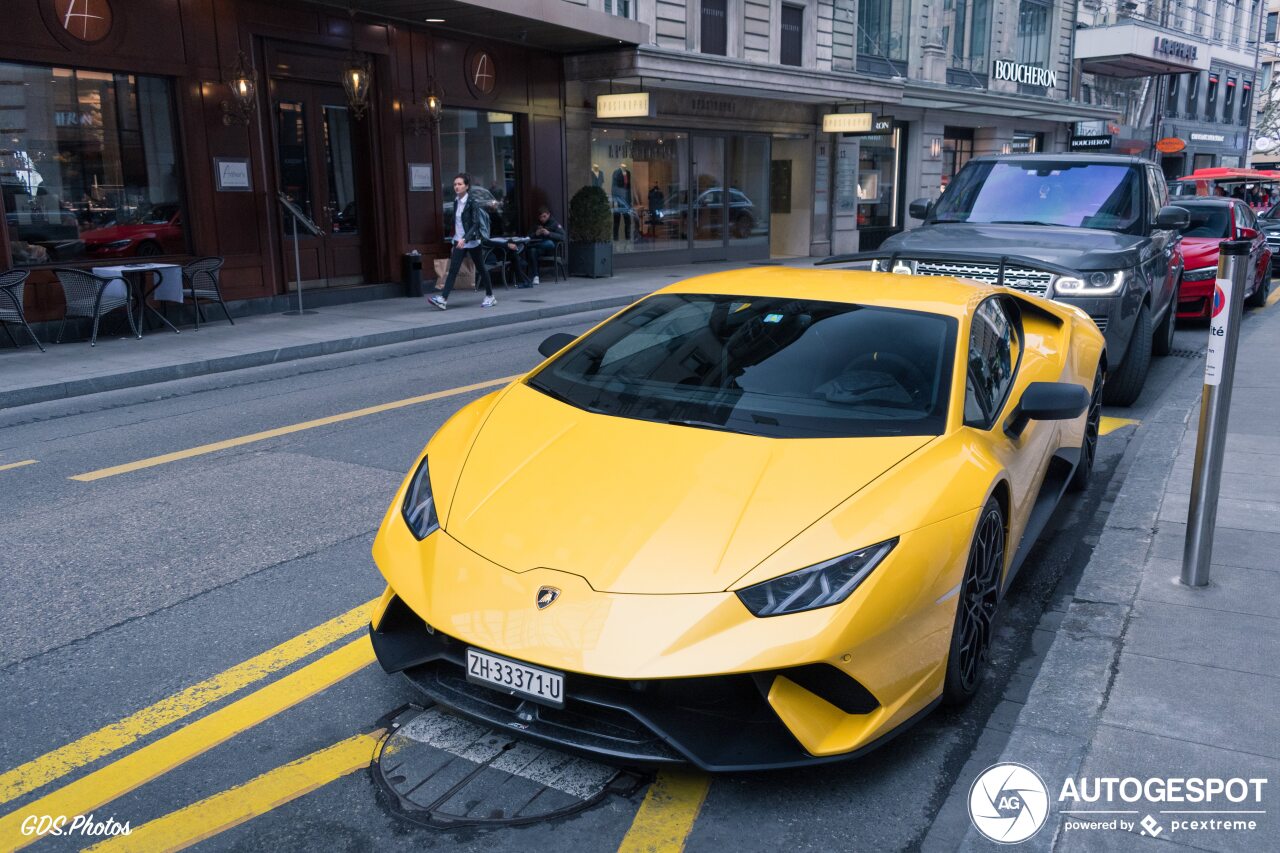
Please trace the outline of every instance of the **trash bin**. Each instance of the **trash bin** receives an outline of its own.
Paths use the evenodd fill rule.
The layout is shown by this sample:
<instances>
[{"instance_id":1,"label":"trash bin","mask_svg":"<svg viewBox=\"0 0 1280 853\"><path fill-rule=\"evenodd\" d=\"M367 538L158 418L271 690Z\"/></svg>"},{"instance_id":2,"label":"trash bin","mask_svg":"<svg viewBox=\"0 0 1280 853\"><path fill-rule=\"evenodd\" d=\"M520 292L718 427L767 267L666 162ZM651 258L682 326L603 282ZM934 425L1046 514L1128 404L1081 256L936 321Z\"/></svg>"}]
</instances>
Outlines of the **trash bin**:
<instances>
[{"instance_id":1,"label":"trash bin","mask_svg":"<svg viewBox=\"0 0 1280 853\"><path fill-rule=\"evenodd\" d=\"M402 279L406 289L406 296L419 298L423 296L422 271L422 257L419 252L415 251L402 255Z\"/></svg>"}]
</instances>

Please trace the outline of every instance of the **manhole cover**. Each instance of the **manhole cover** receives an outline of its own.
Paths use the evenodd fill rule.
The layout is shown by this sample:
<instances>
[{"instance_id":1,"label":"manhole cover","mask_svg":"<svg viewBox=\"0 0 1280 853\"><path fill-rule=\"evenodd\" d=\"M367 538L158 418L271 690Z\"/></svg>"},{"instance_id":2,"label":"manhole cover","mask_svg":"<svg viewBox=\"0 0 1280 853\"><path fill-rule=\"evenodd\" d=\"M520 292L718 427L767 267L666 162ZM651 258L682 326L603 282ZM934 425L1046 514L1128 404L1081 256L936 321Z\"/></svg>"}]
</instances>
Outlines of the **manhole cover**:
<instances>
[{"instance_id":1,"label":"manhole cover","mask_svg":"<svg viewBox=\"0 0 1280 853\"><path fill-rule=\"evenodd\" d=\"M636 775L604 764L512 738L507 732L496 730L450 715L433 706L425 710L410 708L396 718L374 765L374 776L396 805L400 814L417 823L443 828L482 824L522 824L563 816L589 807L610 794L630 795L645 781Z\"/></svg>"}]
</instances>

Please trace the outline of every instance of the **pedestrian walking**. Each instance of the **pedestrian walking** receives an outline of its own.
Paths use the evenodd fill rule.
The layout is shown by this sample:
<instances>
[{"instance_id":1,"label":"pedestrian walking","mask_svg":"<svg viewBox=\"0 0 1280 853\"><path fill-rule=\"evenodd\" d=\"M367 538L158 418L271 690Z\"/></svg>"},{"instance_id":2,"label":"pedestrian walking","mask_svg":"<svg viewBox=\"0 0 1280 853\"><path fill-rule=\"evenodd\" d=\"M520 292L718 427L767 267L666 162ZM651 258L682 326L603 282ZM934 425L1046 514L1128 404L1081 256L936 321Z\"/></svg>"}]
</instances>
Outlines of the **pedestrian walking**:
<instances>
[{"instance_id":1,"label":"pedestrian walking","mask_svg":"<svg viewBox=\"0 0 1280 853\"><path fill-rule=\"evenodd\" d=\"M539 272L541 255L555 252L558 245L566 240L565 230L552 216L548 207L543 206L538 209L538 224L529 233L530 241L526 248L526 256L529 268L530 285L517 285L517 287L534 286L540 284Z\"/></svg>"},{"instance_id":2,"label":"pedestrian walking","mask_svg":"<svg viewBox=\"0 0 1280 853\"><path fill-rule=\"evenodd\" d=\"M471 177L464 172L454 177L453 186L455 194L454 219L449 267L444 288L440 294L429 297L430 304L443 311L465 257L471 257L479 281L483 283L486 295L480 307L485 308L496 306L496 299L493 295L490 277L484 263L483 241L489 237L489 221L487 213L470 195Z\"/></svg>"}]
</instances>

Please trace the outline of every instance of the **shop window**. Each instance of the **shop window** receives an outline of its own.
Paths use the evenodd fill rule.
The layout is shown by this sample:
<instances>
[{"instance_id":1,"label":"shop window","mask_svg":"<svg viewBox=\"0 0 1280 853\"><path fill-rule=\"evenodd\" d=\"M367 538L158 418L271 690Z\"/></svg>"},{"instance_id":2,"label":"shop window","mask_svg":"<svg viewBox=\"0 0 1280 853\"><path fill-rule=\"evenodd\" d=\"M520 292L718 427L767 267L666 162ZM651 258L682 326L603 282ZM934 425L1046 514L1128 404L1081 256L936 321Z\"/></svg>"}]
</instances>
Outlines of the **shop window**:
<instances>
[{"instance_id":1,"label":"shop window","mask_svg":"<svg viewBox=\"0 0 1280 853\"><path fill-rule=\"evenodd\" d=\"M991 0L943 0L943 40L948 45L951 68L962 69L978 74L986 74L991 20Z\"/></svg>"},{"instance_id":2,"label":"shop window","mask_svg":"<svg viewBox=\"0 0 1280 853\"><path fill-rule=\"evenodd\" d=\"M1025 65L1041 68L1048 68L1050 56L1050 24L1052 16L1052 4L1046 0L1020 0L1016 52L1018 62ZM1044 87L1019 84L1019 92L1038 93L1044 92Z\"/></svg>"},{"instance_id":3,"label":"shop window","mask_svg":"<svg viewBox=\"0 0 1280 853\"><path fill-rule=\"evenodd\" d=\"M689 138L685 132L595 127L592 131L592 169L588 181L605 189L610 199L614 248L615 252L676 250L687 248L699 201L695 193L694 210L690 209Z\"/></svg>"},{"instance_id":4,"label":"shop window","mask_svg":"<svg viewBox=\"0 0 1280 853\"><path fill-rule=\"evenodd\" d=\"M799 6L781 5L780 37L780 64L791 66L802 66L802 57L804 8Z\"/></svg>"},{"instance_id":5,"label":"shop window","mask_svg":"<svg viewBox=\"0 0 1280 853\"><path fill-rule=\"evenodd\" d=\"M863 0L858 5L858 50L857 67L859 71L887 75L904 75L906 71L908 36L908 3L892 0Z\"/></svg>"},{"instance_id":6,"label":"shop window","mask_svg":"<svg viewBox=\"0 0 1280 853\"><path fill-rule=\"evenodd\" d=\"M1226 82L1225 91L1223 99L1223 115L1222 119L1223 123L1229 124L1235 122L1235 116L1234 110L1235 102L1235 93L1237 83L1235 77L1229 77Z\"/></svg>"},{"instance_id":7,"label":"shop window","mask_svg":"<svg viewBox=\"0 0 1280 853\"><path fill-rule=\"evenodd\" d=\"M446 232L452 232L455 200L452 184L456 173L467 173L472 177L471 191L489 214L491 235L523 235L519 194L523 176L520 161L516 118L513 114L461 109L444 109L439 128L441 173L439 177ZM568 212L558 212L564 218Z\"/></svg>"},{"instance_id":8,"label":"shop window","mask_svg":"<svg viewBox=\"0 0 1280 853\"><path fill-rule=\"evenodd\" d=\"M1166 96L1165 115L1170 116L1176 116L1178 109L1181 75L1167 75L1166 80Z\"/></svg>"},{"instance_id":9,"label":"shop window","mask_svg":"<svg viewBox=\"0 0 1280 853\"><path fill-rule=\"evenodd\" d=\"M727 55L727 0L701 0L700 38L701 42L700 49L703 54Z\"/></svg>"},{"instance_id":10,"label":"shop window","mask_svg":"<svg viewBox=\"0 0 1280 853\"><path fill-rule=\"evenodd\" d=\"M731 246L755 245L767 248L769 244L770 214L770 138L763 136L736 136L728 137L729 156L728 161L727 234Z\"/></svg>"},{"instance_id":11,"label":"shop window","mask_svg":"<svg viewBox=\"0 0 1280 853\"><path fill-rule=\"evenodd\" d=\"M1208 79L1208 83L1206 89L1206 95L1205 118L1209 121L1216 121L1217 114L1218 74L1211 73Z\"/></svg>"},{"instance_id":12,"label":"shop window","mask_svg":"<svg viewBox=\"0 0 1280 853\"><path fill-rule=\"evenodd\" d=\"M172 112L172 86L166 78L0 63L0 112L5 128L0 153L0 183L14 266L186 252L188 246L182 214L183 198L179 156Z\"/></svg>"},{"instance_id":13,"label":"shop window","mask_svg":"<svg viewBox=\"0 0 1280 853\"><path fill-rule=\"evenodd\" d=\"M900 128L895 128L892 134L860 137L857 183L857 226L860 231L867 229L896 229L901 227L901 212L898 205L899 149ZM875 248L866 244L870 241L864 239L859 242L861 248Z\"/></svg>"}]
</instances>

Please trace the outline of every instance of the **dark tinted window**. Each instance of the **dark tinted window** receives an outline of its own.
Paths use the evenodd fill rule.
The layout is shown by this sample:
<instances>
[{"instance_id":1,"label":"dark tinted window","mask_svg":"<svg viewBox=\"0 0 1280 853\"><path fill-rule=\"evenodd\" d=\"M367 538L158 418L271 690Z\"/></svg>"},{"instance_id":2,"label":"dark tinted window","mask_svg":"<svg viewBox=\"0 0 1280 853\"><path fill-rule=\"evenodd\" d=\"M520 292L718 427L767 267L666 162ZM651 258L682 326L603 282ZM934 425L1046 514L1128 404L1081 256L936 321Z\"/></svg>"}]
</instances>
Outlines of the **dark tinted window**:
<instances>
[{"instance_id":1,"label":"dark tinted window","mask_svg":"<svg viewBox=\"0 0 1280 853\"><path fill-rule=\"evenodd\" d=\"M780 65L800 66L802 62L802 30L804 11L802 7L782 5L781 13Z\"/></svg>"},{"instance_id":2,"label":"dark tinted window","mask_svg":"<svg viewBox=\"0 0 1280 853\"><path fill-rule=\"evenodd\" d=\"M701 13L700 26L701 52L706 54L727 55L727 0L701 0Z\"/></svg>"},{"instance_id":3,"label":"dark tinted window","mask_svg":"<svg viewBox=\"0 0 1280 853\"><path fill-rule=\"evenodd\" d=\"M988 429L1003 407L1012 384L1017 363L1018 347L1017 319L1008 310L1003 300L994 297L983 302L975 313L972 323L967 360L965 411L965 424Z\"/></svg>"},{"instance_id":4,"label":"dark tinted window","mask_svg":"<svg viewBox=\"0 0 1280 853\"><path fill-rule=\"evenodd\" d=\"M1229 237L1229 210L1227 205L1197 205L1185 204L1181 206L1188 211L1190 222L1189 227L1183 231L1183 237L1196 238L1194 237L1225 239Z\"/></svg>"},{"instance_id":5,"label":"dark tinted window","mask_svg":"<svg viewBox=\"0 0 1280 853\"><path fill-rule=\"evenodd\" d=\"M569 404L600 414L785 438L940 434L945 427L956 324L952 319L933 314L801 299L665 294L645 300L591 334L529 380L530 386Z\"/></svg>"},{"instance_id":6,"label":"dark tinted window","mask_svg":"<svg viewBox=\"0 0 1280 853\"><path fill-rule=\"evenodd\" d=\"M935 208L932 221L947 222L1018 223L1073 226L1133 232L1139 226L1146 181L1138 168L1123 164L1094 164L1059 161L972 161L955 177Z\"/></svg>"}]
</instances>

